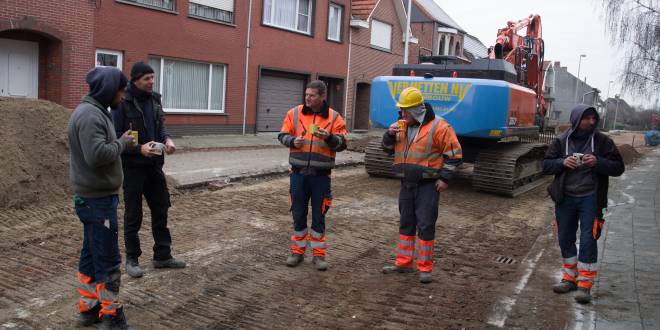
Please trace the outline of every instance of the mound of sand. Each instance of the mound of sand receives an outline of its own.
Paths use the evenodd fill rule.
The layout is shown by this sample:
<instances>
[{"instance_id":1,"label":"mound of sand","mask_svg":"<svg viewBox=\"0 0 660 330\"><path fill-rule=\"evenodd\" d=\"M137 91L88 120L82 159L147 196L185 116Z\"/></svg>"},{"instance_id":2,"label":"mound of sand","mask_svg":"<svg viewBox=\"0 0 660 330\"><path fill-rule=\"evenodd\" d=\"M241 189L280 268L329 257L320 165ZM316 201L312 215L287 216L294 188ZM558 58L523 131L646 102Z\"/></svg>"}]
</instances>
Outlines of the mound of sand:
<instances>
[{"instance_id":1,"label":"mound of sand","mask_svg":"<svg viewBox=\"0 0 660 330\"><path fill-rule=\"evenodd\" d=\"M24 208L34 203L40 203L66 199L70 195L69 180L69 147L66 133L70 110L51 102L39 100L9 98L1 97L0 102L0 168L0 208Z\"/></svg>"},{"instance_id":2,"label":"mound of sand","mask_svg":"<svg viewBox=\"0 0 660 330\"><path fill-rule=\"evenodd\" d=\"M623 159L625 164L630 164L642 156L635 148L628 144L621 144L623 145L618 145L617 147Z\"/></svg>"}]
</instances>

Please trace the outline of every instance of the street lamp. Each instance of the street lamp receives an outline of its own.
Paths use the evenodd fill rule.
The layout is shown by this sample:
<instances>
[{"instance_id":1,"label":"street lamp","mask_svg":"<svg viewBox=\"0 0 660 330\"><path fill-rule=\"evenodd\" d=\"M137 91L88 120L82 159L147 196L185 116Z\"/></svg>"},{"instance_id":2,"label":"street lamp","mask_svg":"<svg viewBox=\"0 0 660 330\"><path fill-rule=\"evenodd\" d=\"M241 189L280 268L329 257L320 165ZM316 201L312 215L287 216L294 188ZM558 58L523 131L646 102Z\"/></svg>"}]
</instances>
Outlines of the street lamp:
<instances>
[{"instance_id":1,"label":"street lamp","mask_svg":"<svg viewBox=\"0 0 660 330\"><path fill-rule=\"evenodd\" d=\"M621 95L617 94L616 93L615 98L617 101L615 111L615 115L612 129L615 129L616 127L617 118L618 114L619 102L620 101L619 96Z\"/></svg>"},{"instance_id":2,"label":"street lamp","mask_svg":"<svg viewBox=\"0 0 660 330\"><path fill-rule=\"evenodd\" d=\"M577 103L578 101L577 97L578 93L578 87L580 80L580 74L581 62L582 58L586 57L588 55L584 54L581 54L579 58L578 68L576 84L575 89L575 94L574 98Z\"/></svg>"}]
</instances>

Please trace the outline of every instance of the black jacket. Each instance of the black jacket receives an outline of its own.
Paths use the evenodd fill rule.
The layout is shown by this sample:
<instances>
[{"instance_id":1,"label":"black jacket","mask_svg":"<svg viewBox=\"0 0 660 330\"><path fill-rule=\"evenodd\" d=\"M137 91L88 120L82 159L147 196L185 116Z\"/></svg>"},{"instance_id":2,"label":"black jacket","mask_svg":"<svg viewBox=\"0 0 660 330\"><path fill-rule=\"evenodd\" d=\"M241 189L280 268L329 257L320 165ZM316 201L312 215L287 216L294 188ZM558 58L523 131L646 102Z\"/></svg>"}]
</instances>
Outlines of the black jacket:
<instances>
[{"instance_id":1,"label":"black jacket","mask_svg":"<svg viewBox=\"0 0 660 330\"><path fill-rule=\"evenodd\" d=\"M154 156L150 158L143 156L140 152L141 145L146 143L147 131L144 121L145 119L143 112L134 96L129 93L127 93L124 101L116 108L112 110L113 120L117 136L121 136L126 131L130 128L137 131L139 136L137 142L137 146L127 148L122 154L122 163L124 167L133 167L162 166L164 163L164 155ZM153 92L152 99L155 122L155 142L164 143L169 136L164 125L164 118L165 114L163 110L160 94Z\"/></svg>"},{"instance_id":2,"label":"black jacket","mask_svg":"<svg viewBox=\"0 0 660 330\"><path fill-rule=\"evenodd\" d=\"M607 208L607 201L609 181L609 176L619 176L624 172L625 168L622 158L613 140L596 129L593 134L593 143L594 149L593 153L597 158L597 165L593 168L597 179L597 204L599 217L602 217L602 209ZM554 180L548 188L548 192L555 203L560 203L564 197L564 180L567 169L563 164L563 160L567 157L566 150L568 140L571 135L577 128L584 112L588 109L596 109L587 105L578 105L572 110L571 117L572 127L553 141L546 153L543 163L543 173L555 175Z\"/></svg>"}]
</instances>

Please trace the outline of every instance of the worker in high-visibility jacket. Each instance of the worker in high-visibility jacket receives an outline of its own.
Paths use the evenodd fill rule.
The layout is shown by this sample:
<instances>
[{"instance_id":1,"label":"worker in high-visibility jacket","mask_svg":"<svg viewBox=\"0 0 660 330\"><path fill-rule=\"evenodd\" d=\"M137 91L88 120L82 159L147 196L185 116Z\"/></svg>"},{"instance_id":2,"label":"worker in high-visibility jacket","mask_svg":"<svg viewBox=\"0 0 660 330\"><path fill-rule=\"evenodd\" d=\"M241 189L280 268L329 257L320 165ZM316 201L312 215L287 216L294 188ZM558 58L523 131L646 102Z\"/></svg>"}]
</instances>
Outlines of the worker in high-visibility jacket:
<instances>
[{"instance_id":1,"label":"worker in high-visibility jacket","mask_svg":"<svg viewBox=\"0 0 660 330\"><path fill-rule=\"evenodd\" d=\"M293 218L293 233L291 237L291 254L287 259L286 264L291 267L295 267L303 261L305 252L308 242L312 249L313 255L312 263L317 270L323 271L327 269L328 265L325 259L326 252L325 217L332 203L330 173L335 164L335 153L346 149L346 125L339 113L328 106L326 102L326 84L316 79L308 84L305 93L305 103L290 109L284 119L281 131L278 136L278 140L290 150L289 157L289 162L291 166L290 183L290 194L291 210ZM312 222L311 231L308 230L307 217L310 198L312 207Z\"/></svg>"},{"instance_id":2,"label":"worker in high-visibility jacket","mask_svg":"<svg viewBox=\"0 0 660 330\"><path fill-rule=\"evenodd\" d=\"M430 105L425 103L421 91L414 87L408 87L401 92L397 105L401 111L401 119L389 127L383 138L383 149L394 153L393 171L401 178L401 187L399 197L400 225L395 264L383 267L383 274L412 272L416 252L416 265L420 273L420 283L430 283L432 279L435 227L438 214L439 194L448 188L448 184L456 169L462 162L462 149L452 127L440 117L436 117Z\"/></svg>"}]
</instances>

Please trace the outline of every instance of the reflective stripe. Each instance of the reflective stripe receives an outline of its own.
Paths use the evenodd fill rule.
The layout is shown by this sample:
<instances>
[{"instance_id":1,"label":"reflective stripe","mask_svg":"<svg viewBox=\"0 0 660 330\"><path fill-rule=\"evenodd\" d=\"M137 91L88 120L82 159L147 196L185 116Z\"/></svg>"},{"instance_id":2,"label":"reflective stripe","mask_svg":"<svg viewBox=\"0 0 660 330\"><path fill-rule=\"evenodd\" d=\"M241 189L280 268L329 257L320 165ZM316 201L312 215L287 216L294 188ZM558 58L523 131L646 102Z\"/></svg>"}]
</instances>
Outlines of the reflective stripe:
<instances>
[{"instance_id":1,"label":"reflective stripe","mask_svg":"<svg viewBox=\"0 0 660 330\"><path fill-rule=\"evenodd\" d=\"M301 248L305 248L307 244L307 241L306 240L296 241L298 240L293 240L293 242L296 246Z\"/></svg>"},{"instance_id":2,"label":"reflective stripe","mask_svg":"<svg viewBox=\"0 0 660 330\"><path fill-rule=\"evenodd\" d=\"M311 248L317 249L321 248L324 249L326 248L326 244L325 242L321 242L311 241L310 244Z\"/></svg>"},{"instance_id":3,"label":"reflective stripe","mask_svg":"<svg viewBox=\"0 0 660 330\"><path fill-rule=\"evenodd\" d=\"M418 261L432 261L432 257L433 258L431 255L427 256L423 255L419 255L417 258Z\"/></svg>"},{"instance_id":4,"label":"reflective stripe","mask_svg":"<svg viewBox=\"0 0 660 330\"><path fill-rule=\"evenodd\" d=\"M420 244L418 247L418 250L425 251L431 251L433 250L433 246L432 245L428 246L425 246Z\"/></svg>"},{"instance_id":5,"label":"reflective stripe","mask_svg":"<svg viewBox=\"0 0 660 330\"><path fill-rule=\"evenodd\" d=\"M298 123L298 114L300 110L300 106L292 108L296 110L292 111L294 112L294 117L293 119L294 123L294 127L293 134L292 135L296 136L297 129Z\"/></svg>"},{"instance_id":6,"label":"reflective stripe","mask_svg":"<svg viewBox=\"0 0 660 330\"><path fill-rule=\"evenodd\" d=\"M326 141L314 141L304 140L303 143L303 145L307 146L312 145L320 146L321 147L329 148L329 146L324 142Z\"/></svg>"},{"instance_id":7,"label":"reflective stripe","mask_svg":"<svg viewBox=\"0 0 660 330\"><path fill-rule=\"evenodd\" d=\"M292 235L299 237L303 237L307 235L308 229L305 229L301 231L294 231L294 234Z\"/></svg>"},{"instance_id":8,"label":"reflective stripe","mask_svg":"<svg viewBox=\"0 0 660 330\"><path fill-rule=\"evenodd\" d=\"M435 134L435 132L440 121L438 118L435 118L429 134L430 134L429 138L427 138L427 140L426 153L429 154L431 153L433 144L433 138Z\"/></svg>"},{"instance_id":9,"label":"reflective stripe","mask_svg":"<svg viewBox=\"0 0 660 330\"><path fill-rule=\"evenodd\" d=\"M323 238L324 234L323 233L319 233L313 230L311 232L311 237L314 238L318 239Z\"/></svg>"},{"instance_id":10,"label":"reflective stripe","mask_svg":"<svg viewBox=\"0 0 660 330\"><path fill-rule=\"evenodd\" d=\"M565 258L562 259L564 264L577 264L578 260L577 261L577 256L573 256L575 257Z\"/></svg>"},{"instance_id":11,"label":"reflective stripe","mask_svg":"<svg viewBox=\"0 0 660 330\"><path fill-rule=\"evenodd\" d=\"M412 257L414 253L414 251L398 249L396 253L400 255Z\"/></svg>"},{"instance_id":12,"label":"reflective stripe","mask_svg":"<svg viewBox=\"0 0 660 330\"><path fill-rule=\"evenodd\" d=\"M456 166L448 164L449 163L444 163L443 165L443 169L448 169L446 170L454 171L456 168Z\"/></svg>"},{"instance_id":13,"label":"reflective stripe","mask_svg":"<svg viewBox=\"0 0 660 330\"><path fill-rule=\"evenodd\" d=\"M458 155L462 155L462 149L454 149L443 153L442 155L448 157L452 157Z\"/></svg>"},{"instance_id":14,"label":"reflective stripe","mask_svg":"<svg viewBox=\"0 0 660 330\"><path fill-rule=\"evenodd\" d=\"M410 151L405 154L407 155L406 160L418 159L423 160L433 160L437 159L441 157L441 155L437 153L423 152L416 152ZM399 152L395 152L395 157L402 157L403 159L403 153Z\"/></svg>"},{"instance_id":15,"label":"reflective stripe","mask_svg":"<svg viewBox=\"0 0 660 330\"><path fill-rule=\"evenodd\" d=\"M578 276L577 275L577 271L574 269L566 268L562 268L562 271L566 274L572 277Z\"/></svg>"},{"instance_id":16,"label":"reflective stripe","mask_svg":"<svg viewBox=\"0 0 660 330\"><path fill-rule=\"evenodd\" d=\"M597 271L597 263L586 263L578 262L578 266L577 266L580 272L585 271L589 272L593 272Z\"/></svg>"},{"instance_id":17,"label":"reflective stripe","mask_svg":"<svg viewBox=\"0 0 660 330\"><path fill-rule=\"evenodd\" d=\"M407 246L414 247L415 243L414 241L406 240L401 240L400 238L399 243L399 244L403 246Z\"/></svg>"}]
</instances>

